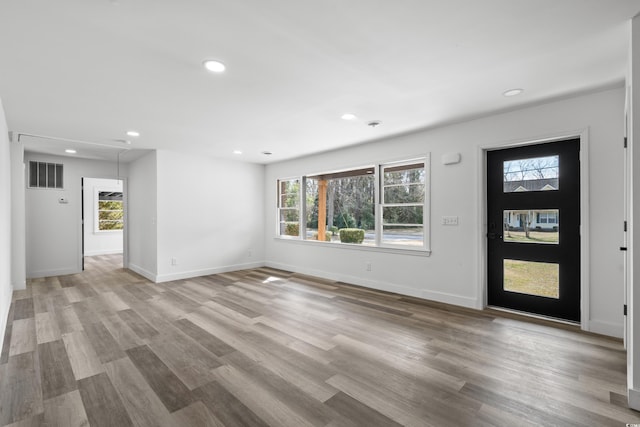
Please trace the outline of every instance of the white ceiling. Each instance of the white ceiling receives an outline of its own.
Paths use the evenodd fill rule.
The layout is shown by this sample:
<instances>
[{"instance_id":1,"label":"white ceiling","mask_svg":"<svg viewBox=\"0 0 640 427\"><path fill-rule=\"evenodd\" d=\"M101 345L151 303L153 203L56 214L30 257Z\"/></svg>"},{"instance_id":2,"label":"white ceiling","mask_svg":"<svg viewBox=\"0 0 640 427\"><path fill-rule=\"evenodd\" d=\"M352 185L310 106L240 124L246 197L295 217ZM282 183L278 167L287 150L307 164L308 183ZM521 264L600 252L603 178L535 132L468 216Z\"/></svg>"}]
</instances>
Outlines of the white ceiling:
<instances>
[{"instance_id":1,"label":"white ceiling","mask_svg":"<svg viewBox=\"0 0 640 427\"><path fill-rule=\"evenodd\" d=\"M11 131L111 145L116 152L124 147L121 139L130 138L134 149L175 148L244 161L268 163L513 108L558 97L622 83L626 69L629 19L640 11L640 0L339 0L57 0L2 0L0 7L0 92ZM224 74L209 74L201 65L206 58L220 59L228 68ZM526 89L522 95L506 99L501 92L517 87ZM58 151L66 145L54 139L46 141ZM359 119L347 122L339 117L348 111ZM131 128L142 134L134 139L124 134ZM380 119L383 124L373 129L365 123ZM97 146L85 145L78 155Z\"/></svg>"}]
</instances>

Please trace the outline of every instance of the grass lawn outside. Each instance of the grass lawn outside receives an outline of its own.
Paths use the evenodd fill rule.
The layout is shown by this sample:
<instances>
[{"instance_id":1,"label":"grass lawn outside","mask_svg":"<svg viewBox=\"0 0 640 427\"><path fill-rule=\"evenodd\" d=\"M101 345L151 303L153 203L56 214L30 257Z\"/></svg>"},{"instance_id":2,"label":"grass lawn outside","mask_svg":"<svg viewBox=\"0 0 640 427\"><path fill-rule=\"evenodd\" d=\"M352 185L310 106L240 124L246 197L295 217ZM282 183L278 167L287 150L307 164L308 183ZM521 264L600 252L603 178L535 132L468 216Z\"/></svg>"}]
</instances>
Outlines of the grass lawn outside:
<instances>
[{"instance_id":1,"label":"grass lawn outside","mask_svg":"<svg viewBox=\"0 0 640 427\"><path fill-rule=\"evenodd\" d=\"M530 231L528 239L524 231L504 231L504 241L507 242L533 243L550 244L557 244L559 241L559 232L550 232Z\"/></svg>"},{"instance_id":2,"label":"grass lawn outside","mask_svg":"<svg viewBox=\"0 0 640 427\"><path fill-rule=\"evenodd\" d=\"M514 292L553 298L559 299L559 265L557 264L514 260L504 259L504 290Z\"/></svg>"}]
</instances>

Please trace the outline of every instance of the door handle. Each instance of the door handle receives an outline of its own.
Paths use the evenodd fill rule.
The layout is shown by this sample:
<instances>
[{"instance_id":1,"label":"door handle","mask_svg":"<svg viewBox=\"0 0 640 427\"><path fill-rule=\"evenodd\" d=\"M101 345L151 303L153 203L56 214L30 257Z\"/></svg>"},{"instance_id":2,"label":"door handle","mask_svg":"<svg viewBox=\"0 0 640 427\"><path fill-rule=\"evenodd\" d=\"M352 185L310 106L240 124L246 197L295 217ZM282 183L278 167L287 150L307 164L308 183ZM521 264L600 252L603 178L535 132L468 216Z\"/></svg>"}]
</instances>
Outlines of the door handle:
<instances>
[{"instance_id":1,"label":"door handle","mask_svg":"<svg viewBox=\"0 0 640 427\"><path fill-rule=\"evenodd\" d=\"M488 232L490 233L487 233L487 237L490 239L502 238L502 235L497 235L497 233L492 232Z\"/></svg>"}]
</instances>

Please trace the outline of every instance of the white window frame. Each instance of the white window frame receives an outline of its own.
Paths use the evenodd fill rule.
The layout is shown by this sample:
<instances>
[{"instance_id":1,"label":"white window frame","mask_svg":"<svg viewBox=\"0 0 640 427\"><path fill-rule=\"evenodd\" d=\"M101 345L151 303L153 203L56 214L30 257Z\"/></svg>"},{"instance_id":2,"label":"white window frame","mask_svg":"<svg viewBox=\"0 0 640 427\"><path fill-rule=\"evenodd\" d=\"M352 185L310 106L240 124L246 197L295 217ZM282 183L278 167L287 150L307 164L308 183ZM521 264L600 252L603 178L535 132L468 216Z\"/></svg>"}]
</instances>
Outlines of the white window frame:
<instances>
[{"instance_id":1,"label":"white window frame","mask_svg":"<svg viewBox=\"0 0 640 427\"><path fill-rule=\"evenodd\" d=\"M421 250L426 251L430 250L429 238L430 232L429 228L430 222L430 205L429 190L430 184L429 175L429 155L423 157L396 162L383 163L379 167L379 173L377 182L379 186L379 199L377 202L377 210L376 223L377 227L376 234L376 240L377 246L395 248L400 248L410 250ZM410 226L422 226L423 229L422 246L408 246L403 244L391 243L382 241L384 226L383 209L386 207L395 207L398 206L423 206L423 224L402 224ZM398 167L415 165L419 163L423 163L424 171L424 203L386 203L384 199L384 190L385 188L384 177L385 170Z\"/></svg>"},{"instance_id":2,"label":"white window frame","mask_svg":"<svg viewBox=\"0 0 640 427\"><path fill-rule=\"evenodd\" d=\"M277 179L277 194L276 225L276 234L279 238L286 239L301 239L304 234L302 217L303 213L303 207L304 203L302 198L304 193L303 190L304 177L289 177L291 178ZM280 182L289 182L291 181L298 181L298 205L294 208L281 206L282 200L282 195L287 194L295 194L293 193L281 193L281 189ZM282 210L298 210L298 216L299 232L297 236L282 234L282 225L287 223L287 221L280 221Z\"/></svg>"},{"instance_id":3,"label":"white window frame","mask_svg":"<svg viewBox=\"0 0 640 427\"><path fill-rule=\"evenodd\" d=\"M430 154L413 157L406 157L401 160L377 163L373 166L374 176L375 230L375 245L359 245L336 242L328 242L306 239L306 182L308 176L326 175L373 167L369 165L344 169L337 171L309 174L301 176L277 179L278 190L277 195L276 224L276 239L291 240L304 244L312 244L331 245L335 247L360 250L390 252L429 255L431 251L430 240L431 233L430 214L431 201L430 196ZM425 179L424 188L423 218L423 223L418 225L423 225L423 238L421 246L410 246L405 244L389 243L382 243L383 217L383 184L384 170L388 168L413 165L423 162ZM298 197L299 207L299 236L288 236L280 233L281 227L280 222L281 205L280 182L298 180L300 184Z\"/></svg>"},{"instance_id":4,"label":"white window frame","mask_svg":"<svg viewBox=\"0 0 640 427\"><path fill-rule=\"evenodd\" d=\"M94 234L115 233L121 233L124 231L122 229L118 230L100 230L99 226L100 222L99 213L99 192L119 192L123 193L122 188L112 187L94 187ZM124 221L124 198L123 200L123 223Z\"/></svg>"}]
</instances>

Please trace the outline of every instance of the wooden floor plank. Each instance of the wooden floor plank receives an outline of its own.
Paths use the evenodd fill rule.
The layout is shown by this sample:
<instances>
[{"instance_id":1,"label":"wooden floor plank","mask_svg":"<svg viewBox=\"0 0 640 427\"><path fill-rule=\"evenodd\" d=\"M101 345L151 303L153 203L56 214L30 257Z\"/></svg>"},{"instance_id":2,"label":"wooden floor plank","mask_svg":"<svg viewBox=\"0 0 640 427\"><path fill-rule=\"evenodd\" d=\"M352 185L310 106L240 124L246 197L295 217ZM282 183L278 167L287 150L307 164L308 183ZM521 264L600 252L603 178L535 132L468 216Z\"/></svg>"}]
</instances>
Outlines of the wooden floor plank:
<instances>
[{"instance_id":1,"label":"wooden floor plank","mask_svg":"<svg viewBox=\"0 0 640 427\"><path fill-rule=\"evenodd\" d=\"M76 380L78 380L99 374L104 371L102 364L84 331L76 331L62 336L70 363Z\"/></svg>"},{"instance_id":2,"label":"wooden floor plank","mask_svg":"<svg viewBox=\"0 0 640 427\"><path fill-rule=\"evenodd\" d=\"M4 427L50 427L45 424L44 418L44 414L41 413L29 418L9 424Z\"/></svg>"},{"instance_id":3,"label":"wooden floor plank","mask_svg":"<svg viewBox=\"0 0 640 427\"><path fill-rule=\"evenodd\" d=\"M195 341L177 330L165 330L160 334L149 340L149 346L154 353L166 364L177 377L191 390L207 383L214 379L211 370L221 366L221 362L217 358L217 357L206 350Z\"/></svg>"},{"instance_id":4,"label":"wooden floor plank","mask_svg":"<svg viewBox=\"0 0 640 427\"><path fill-rule=\"evenodd\" d=\"M148 339L158 334L158 331L148 323L137 313L131 309L120 311L117 313L120 318L142 339Z\"/></svg>"},{"instance_id":5,"label":"wooden floor plank","mask_svg":"<svg viewBox=\"0 0 640 427\"><path fill-rule=\"evenodd\" d=\"M75 390L44 401L44 420L47 426L87 427L89 422L79 391Z\"/></svg>"},{"instance_id":6,"label":"wooden floor plank","mask_svg":"<svg viewBox=\"0 0 640 427\"><path fill-rule=\"evenodd\" d=\"M58 340L37 345L38 349L43 399L48 399L77 389L77 385L65 347L62 340Z\"/></svg>"},{"instance_id":7,"label":"wooden floor plank","mask_svg":"<svg viewBox=\"0 0 640 427\"><path fill-rule=\"evenodd\" d=\"M233 395L218 383L214 381L206 385L194 390L194 396L205 404L211 413L223 423L227 427L239 427L243 426L260 427L267 427L268 425Z\"/></svg>"},{"instance_id":8,"label":"wooden floor plank","mask_svg":"<svg viewBox=\"0 0 640 427\"><path fill-rule=\"evenodd\" d=\"M188 406L171 414L175 426L190 426L213 427L226 427L223 423L213 415L201 401L198 401Z\"/></svg>"},{"instance_id":9,"label":"wooden floor plank","mask_svg":"<svg viewBox=\"0 0 640 427\"><path fill-rule=\"evenodd\" d=\"M78 387L91 427L126 427L134 425L131 420L117 392L105 372L78 381Z\"/></svg>"},{"instance_id":10,"label":"wooden floor plank","mask_svg":"<svg viewBox=\"0 0 640 427\"><path fill-rule=\"evenodd\" d=\"M234 348L206 331L187 319L180 319L175 322L175 324L181 331L195 340L212 353L218 356L223 356L235 351Z\"/></svg>"},{"instance_id":11,"label":"wooden floor plank","mask_svg":"<svg viewBox=\"0 0 640 427\"><path fill-rule=\"evenodd\" d=\"M121 349L125 350L143 345L144 341L136 335L130 327L117 315L113 315L102 319L103 324L118 344Z\"/></svg>"},{"instance_id":12,"label":"wooden floor plank","mask_svg":"<svg viewBox=\"0 0 640 427\"><path fill-rule=\"evenodd\" d=\"M256 379L244 372L231 366L222 366L214 371L217 382L236 397L262 420L270 425L293 425L303 427L309 427L314 426L313 420L308 419L287 405L286 400L280 399L278 395L273 393Z\"/></svg>"},{"instance_id":13,"label":"wooden floor plank","mask_svg":"<svg viewBox=\"0 0 640 427\"><path fill-rule=\"evenodd\" d=\"M158 397L147 383L142 375L128 358L122 358L109 363L105 364L106 371L112 383L118 391L124 405L134 424L139 427L170 427L172 424L170 420L170 414Z\"/></svg>"},{"instance_id":14,"label":"wooden floor plank","mask_svg":"<svg viewBox=\"0 0 640 427\"><path fill-rule=\"evenodd\" d=\"M57 340L61 339L61 335L55 315L55 313L49 312L45 312L43 313L37 313L35 317L36 339L38 344Z\"/></svg>"},{"instance_id":15,"label":"wooden floor plank","mask_svg":"<svg viewBox=\"0 0 640 427\"><path fill-rule=\"evenodd\" d=\"M64 309L56 311L56 317L58 324L59 329L61 333L68 333L83 330L83 326L74 309L70 306L62 308Z\"/></svg>"},{"instance_id":16,"label":"wooden floor plank","mask_svg":"<svg viewBox=\"0 0 640 427\"><path fill-rule=\"evenodd\" d=\"M290 382L285 378L270 370L268 366L253 361L245 356L240 352L235 352L224 357L227 366L235 368L240 371L244 372L251 380L257 382L259 386L281 401L286 403L287 406L297 413L302 415L314 425L324 425L330 423L334 418L337 413L327 406L321 401ZM220 369L214 372L219 375Z\"/></svg>"},{"instance_id":17,"label":"wooden floor plank","mask_svg":"<svg viewBox=\"0 0 640 427\"><path fill-rule=\"evenodd\" d=\"M265 267L156 284L122 267L121 255L86 257L85 272L66 276L28 279L27 288L13 293L0 362L0 427L116 425L121 426L302 426L347 427L389 425L417 426L612 426L640 423L640 413L628 409L626 379L626 353L620 340L580 332L578 328L525 319L491 310L478 311Z\"/></svg>"},{"instance_id":18,"label":"wooden floor plank","mask_svg":"<svg viewBox=\"0 0 640 427\"><path fill-rule=\"evenodd\" d=\"M176 411L189 405L194 401L191 392L169 368L153 352L149 347L145 345L127 350L127 354L165 406L171 412Z\"/></svg>"},{"instance_id":19,"label":"wooden floor plank","mask_svg":"<svg viewBox=\"0 0 640 427\"><path fill-rule=\"evenodd\" d=\"M43 404L40 380L37 366L38 362L36 352L27 352L10 357L8 363L0 366L0 386L2 391L0 394L0 417L1 425L8 424L30 418L38 414L43 412Z\"/></svg>"},{"instance_id":20,"label":"wooden floor plank","mask_svg":"<svg viewBox=\"0 0 640 427\"><path fill-rule=\"evenodd\" d=\"M33 298L25 298L14 301L14 315L13 320L19 320L24 319L33 318L35 314L33 300Z\"/></svg>"},{"instance_id":21,"label":"wooden floor plank","mask_svg":"<svg viewBox=\"0 0 640 427\"><path fill-rule=\"evenodd\" d=\"M28 352L34 351L37 345L35 325L35 318L25 318L27 319L14 320L12 324L12 333L9 351L9 356L12 356Z\"/></svg>"},{"instance_id":22,"label":"wooden floor plank","mask_svg":"<svg viewBox=\"0 0 640 427\"><path fill-rule=\"evenodd\" d=\"M84 326L84 330L96 353L102 363L105 363L125 357L127 356L101 320Z\"/></svg>"},{"instance_id":23,"label":"wooden floor plank","mask_svg":"<svg viewBox=\"0 0 640 427\"><path fill-rule=\"evenodd\" d=\"M346 419L357 420L363 425L380 426L401 427L401 424L398 423L381 414L377 411L369 407L347 395L341 392L335 395L325 402L329 406L344 416Z\"/></svg>"}]
</instances>

